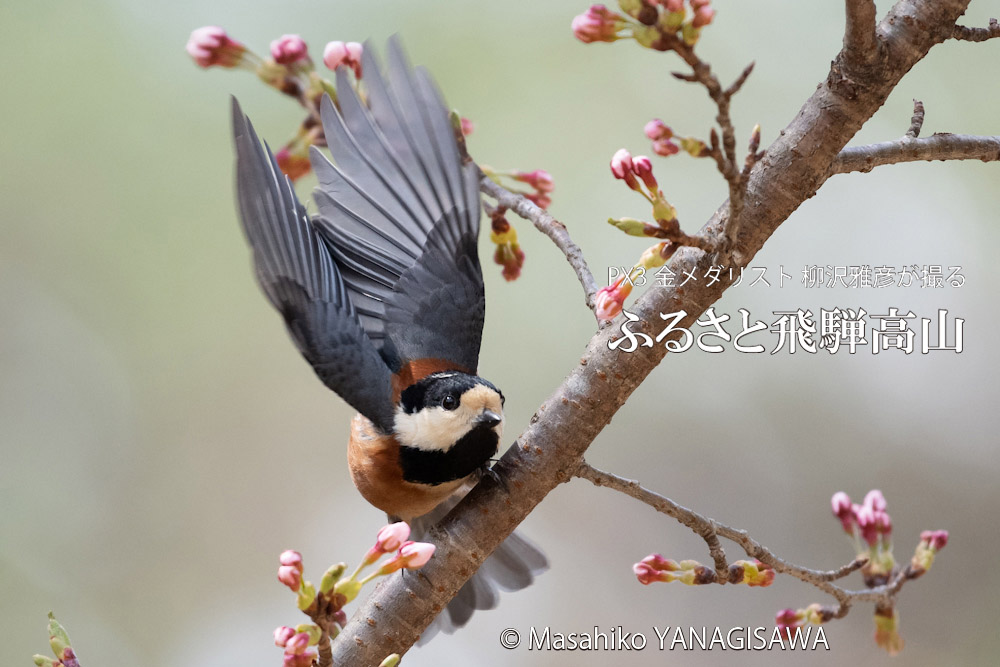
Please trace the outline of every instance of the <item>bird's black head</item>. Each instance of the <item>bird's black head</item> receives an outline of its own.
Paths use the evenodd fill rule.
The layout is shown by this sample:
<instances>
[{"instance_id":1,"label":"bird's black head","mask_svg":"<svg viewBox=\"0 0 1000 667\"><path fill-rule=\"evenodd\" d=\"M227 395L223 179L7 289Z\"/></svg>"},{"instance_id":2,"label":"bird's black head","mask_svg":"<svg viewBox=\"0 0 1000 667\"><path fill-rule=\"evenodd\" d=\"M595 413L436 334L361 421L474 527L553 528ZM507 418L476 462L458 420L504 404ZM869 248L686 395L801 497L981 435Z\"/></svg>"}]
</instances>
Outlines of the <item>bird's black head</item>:
<instances>
[{"instance_id":1,"label":"bird's black head","mask_svg":"<svg viewBox=\"0 0 1000 667\"><path fill-rule=\"evenodd\" d=\"M427 450L447 451L472 431L491 434L498 441L502 433L504 396L493 384L477 376L455 371L430 374L402 391L395 419L395 434L401 445Z\"/></svg>"}]
</instances>

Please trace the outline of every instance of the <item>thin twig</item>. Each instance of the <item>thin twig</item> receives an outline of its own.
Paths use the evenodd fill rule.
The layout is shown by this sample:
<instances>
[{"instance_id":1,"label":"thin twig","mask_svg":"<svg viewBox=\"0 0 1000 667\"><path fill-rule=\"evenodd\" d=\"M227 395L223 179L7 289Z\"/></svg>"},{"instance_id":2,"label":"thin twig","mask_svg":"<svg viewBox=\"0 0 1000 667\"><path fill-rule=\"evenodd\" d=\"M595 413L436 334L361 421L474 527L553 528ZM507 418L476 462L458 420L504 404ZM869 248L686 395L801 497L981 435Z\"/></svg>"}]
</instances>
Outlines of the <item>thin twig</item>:
<instances>
[{"instance_id":1,"label":"thin twig","mask_svg":"<svg viewBox=\"0 0 1000 667\"><path fill-rule=\"evenodd\" d=\"M642 486L638 482L599 470L583 461L573 475L587 480L598 486L606 487L623 493L675 519L705 539L716 565L717 575L728 567L723 553L721 560L718 555L722 550L718 543L718 535L738 544L746 554L773 568L776 572L789 575L816 587L837 599L839 607L833 617L841 618L854 602L870 602L890 606L904 583L914 575L906 568L895 574L888 583L865 590L849 590L831 583L842 578L863 567L869 561L864 555L835 570L821 571L803 567L788 562L777 556L750 536L745 530L735 529L704 516ZM719 583L725 582L725 577L718 576Z\"/></svg>"},{"instance_id":2,"label":"thin twig","mask_svg":"<svg viewBox=\"0 0 1000 667\"><path fill-rule=\"evenodd\" d=\"M321 634L319 642L317 646L318 654L318 658L317 667L333 667L333 660L330 636L324 629Z\"/></svg>"},{"instance_id":3,"label":"thin twig","mask_svg":"<svg viewBox=\"0 0 1000 667\"><path fill-rule=\"evenodd\" d=\"M915 139L918 138L925 118L925 109L921 100L914 99L914 109L910 126L905 136L911 139Z\"/></svg>"},{"instance_id":4,"label":"thin twig","mask_svg":"<svg viewBox=\"0 0 1000 667\"><path fill-rule=\"evenodd\" d=\"M871 62L876 54L877 39L876 34L876 8L874 0L846 0L846 24L844 38L844 55L850 61L856 63L864 63Z\"/></svg>"},{"instance_id":5,"label":"thin twig","mask_svg":"<svg viewBox=\"0 0 1000 667\"><path fill-rule=\"evenodd\" d=\"M988 162L1000 160L1000 136L979 136L938 133L928 137L912 139L906 138L869 145L845 148L839 154L831 166L831 174L854 172L867 172L878 166L917 161L950 160L978 160Z\"/></svg>"},{"instance_id":6,"label":"thin twig","mask_svg":"<svg viewBox=\"0 0 1000 667\"><path fill-rule=\"evenodd\" d=\"M991 18L987 28L981 28L961 26L958 25L954 26L951 38L964 41L979 42L985 41L993 38L1000 37L1000 25L996 18Z\"/></svg>"},{"instance_id":7,"label":"thin twig","mask_svg":"<svg viewBox=\"0 0 1000 667\"><path fill-rule=\"evenodd\" d=\"M531 222L540 231L548 236L563 253L575 272L583 288L587 307L594 310L594 298L597 291L596 283L581 250L570 237L565 225L522 195L509 191L483 175L480 184L480 191L496 200L498 206L511 210L522 218Z\"/></svg>"}]
</instances>

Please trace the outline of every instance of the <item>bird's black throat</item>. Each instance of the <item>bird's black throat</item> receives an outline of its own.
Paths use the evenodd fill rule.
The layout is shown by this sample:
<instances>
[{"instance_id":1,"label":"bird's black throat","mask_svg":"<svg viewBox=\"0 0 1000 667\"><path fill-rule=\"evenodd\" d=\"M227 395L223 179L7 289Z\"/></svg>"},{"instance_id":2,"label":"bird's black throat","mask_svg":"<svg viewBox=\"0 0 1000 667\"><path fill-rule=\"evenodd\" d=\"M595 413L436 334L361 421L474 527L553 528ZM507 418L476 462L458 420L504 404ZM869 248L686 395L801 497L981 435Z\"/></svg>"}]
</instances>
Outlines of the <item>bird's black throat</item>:
<instances>
[{"instance_id":1,"label":"bird's black throat","mask_svg":"<svg viewBox=\"0 0 1000 667\"><path fill-rule=\"evenodd\" d=\"M426 450L408 446L401 446L399 456L404 480L417 483L436 485L464 478L483 466L496 454L498 447L498 434L491 428L481 426L471 430L446 451L440 450Z\"/></svg>"}]
</instances>

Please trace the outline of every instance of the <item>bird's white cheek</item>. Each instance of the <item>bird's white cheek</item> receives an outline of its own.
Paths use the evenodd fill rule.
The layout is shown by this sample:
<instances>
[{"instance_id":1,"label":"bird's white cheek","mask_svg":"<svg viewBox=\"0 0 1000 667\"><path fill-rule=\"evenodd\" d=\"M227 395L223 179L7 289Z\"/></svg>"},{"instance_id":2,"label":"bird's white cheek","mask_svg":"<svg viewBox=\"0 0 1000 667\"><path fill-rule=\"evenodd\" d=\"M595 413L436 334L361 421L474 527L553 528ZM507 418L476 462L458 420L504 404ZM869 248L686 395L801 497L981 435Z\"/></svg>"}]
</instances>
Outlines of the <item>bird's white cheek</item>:
<instances>
[{"instance_id":1,"label":"bird's white cheek","mask_svg":"<svg viewBox=\"0 0 1000 667\"><path fill-rule=\"evenodd\" d=\"M468 429L462 427L459 421L457 412L436 408L422 410L414 414L409 414L398 412L395 420L396 434L400 444L424 450L434 450L447 451L463 436Z\"/></svg>"}]
</instances>

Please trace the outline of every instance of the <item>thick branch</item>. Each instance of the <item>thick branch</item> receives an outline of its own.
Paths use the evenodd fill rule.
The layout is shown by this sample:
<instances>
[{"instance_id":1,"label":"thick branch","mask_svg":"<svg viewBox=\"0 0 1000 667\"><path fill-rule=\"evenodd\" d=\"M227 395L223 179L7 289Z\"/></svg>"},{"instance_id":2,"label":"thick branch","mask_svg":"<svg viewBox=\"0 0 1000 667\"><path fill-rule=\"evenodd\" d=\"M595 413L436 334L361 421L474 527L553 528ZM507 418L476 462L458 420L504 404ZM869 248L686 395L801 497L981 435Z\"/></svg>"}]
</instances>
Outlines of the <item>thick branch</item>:
<instances>
[{"instance_id":1,"label":"thick branch","mask_svg":"<svg viewBox=\"0 0 1000 667\"><path fill-rule=\"evenodd\" d=\"M335 664L377 664L386 654L406 652L427 625L494 550L556 485L571 478L590 444L638 386L667 354L663 344L625 354L607 347L621 333L613 325L594 334L579 363L539 409L517 441L494 467L503 483L488 475L428 536L438 547L434 558L422 569L423 577L392 577L383 582L358 610L333 644ZM947 38L971 0L899 0L878 28L886 55L884 66L875 71L858 69L838 56L828 76L751 171L740 232L734 240L735 267L745 266L784 220L826 182L838 153L885 101L900 79L937 43ZM630 310L640 319L631 329L655 335L663 325L659 314L685 310L688 314L676 326L688 327L721 296L729 282L690 282L682 287L649 288ZM668 267L678 275L685 271L704 275L714 259L694 248L679 248ZM705 237L719 241L728 216L728 205L723 205L701 230Z\"/></svg>"},{"instance_id":2,"label":"thick branch","mask_svg":"<svg viewBox=\"0 0 1000 667\"><path fill-rule=\"evenodd\" d=\"M564 224L523 196L506 190L488 177L483 175L480 184L480 191L496 200L498 205L513 211L522 218L533 223L537 229L548 236L563 253L575 272L584 290L586 304L592 311L594 307L594 297L597 291L596 283L581 250L570 237Z\"/></svg>"},{"instance_id":3,"label":"thick branch","mask_svg":"<svg viewBox=\"0 0 1000 667\"><path fill-rule=\"evenodd\" d=\"M876 8L874 0L846 0L846 23L844 39L844 55L850 61L860 64L871 62L877 53L876 24Z\"/></svg>"},{"instance_id":4,"label":"thick branch","mask_svg":"<svg viewBox=\"0 0 1000 667\"><path fill-rule=\"evenodd\" d=\"M939 133L928 137L912 139L905 137L897 140L868 145L847 148L841 151L831 168L831 174L845 173L858 171L867 172L878 166L905 162L943 160L978 160L988 162L1000 160L1000 136L979 136Z\"/></svg>"}]
</instances>

